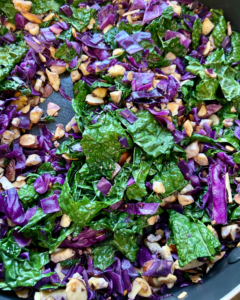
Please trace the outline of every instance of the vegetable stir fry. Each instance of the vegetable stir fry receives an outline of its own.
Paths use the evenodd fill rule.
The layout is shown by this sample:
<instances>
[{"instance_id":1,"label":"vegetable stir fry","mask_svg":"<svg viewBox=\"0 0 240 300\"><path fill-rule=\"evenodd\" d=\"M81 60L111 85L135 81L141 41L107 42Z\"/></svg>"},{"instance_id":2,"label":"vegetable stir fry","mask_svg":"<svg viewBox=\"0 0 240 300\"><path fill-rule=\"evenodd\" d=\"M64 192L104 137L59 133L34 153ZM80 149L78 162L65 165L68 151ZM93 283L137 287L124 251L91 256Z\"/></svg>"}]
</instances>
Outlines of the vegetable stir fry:
<instances>
[{"instance_id":1,"label":"vegetable stir fry","mask_svg":"<svg viewBox=\"0 0 240 300\"><path fill-rule=\"evenodd\" d=\"M240 106L240 34L233 31L220 9L209 9L198 1L184 0L172 1L158 0L104 1L100 0L84 2L80 0L0 0L1 21L0 36L0 132L1 136L0 151L0 288L4 291L14 290L20 298L75 300L143 299L158 300L168 297L173 286L185 287L192 284L201 284L206 273L235 246L240 246L240 122L238 118ZM64 125L58 123L59 104L48 101L46 112L40 106L54 92L59 92L72 106L75 116ZM74 98L68 96L60 82L62 73L69 74L73 83ZM46 125L56 121L56 132L51 132ZM39 135L32 134L31 127L38 127Z\"/></svg>"}]
</instances>

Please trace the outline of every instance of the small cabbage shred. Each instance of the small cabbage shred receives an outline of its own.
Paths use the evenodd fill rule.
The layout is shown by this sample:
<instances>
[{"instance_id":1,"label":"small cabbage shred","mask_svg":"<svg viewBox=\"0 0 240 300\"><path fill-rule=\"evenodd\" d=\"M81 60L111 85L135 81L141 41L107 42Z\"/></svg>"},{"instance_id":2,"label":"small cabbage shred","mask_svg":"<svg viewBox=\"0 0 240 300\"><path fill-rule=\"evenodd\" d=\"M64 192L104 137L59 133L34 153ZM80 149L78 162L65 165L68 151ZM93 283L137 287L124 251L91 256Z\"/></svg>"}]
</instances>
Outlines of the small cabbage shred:
<instances>
[{"instance_id":1,"label":"small cabbage shred","mask_svg":"<svg viewBox=\"0 0 240 300\"><path fill-rule=\"evenodd\" d=\"M240 51L240 33L232 31L221 9L210 9L198 1L182 0L81 1L77 0L0 0L1 23L0 32L0 228L0 290L14 291L18 297L39 300L96 300L145 299L160 300L171 296L171 288L200 284L218 261L227 256L232 248L240 246ZM72 107L74 117L61 125L57 118L64 108L48 98L54 92L59 92L60 98ZM73 87L73 98L68 95L61 82L63 72ZM53 133L49 128L50 121L57 126ZM42 105L45 100L48 107Z\"/></svg>"}]
</instances>

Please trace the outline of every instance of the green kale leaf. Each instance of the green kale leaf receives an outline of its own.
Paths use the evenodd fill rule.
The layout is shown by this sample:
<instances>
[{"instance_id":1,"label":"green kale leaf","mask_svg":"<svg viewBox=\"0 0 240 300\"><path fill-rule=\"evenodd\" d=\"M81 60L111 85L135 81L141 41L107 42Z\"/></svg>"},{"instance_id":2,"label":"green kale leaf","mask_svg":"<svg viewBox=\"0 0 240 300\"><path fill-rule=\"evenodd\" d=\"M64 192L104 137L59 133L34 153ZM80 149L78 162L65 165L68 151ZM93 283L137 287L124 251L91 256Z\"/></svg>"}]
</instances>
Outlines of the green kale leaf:
<instances>
[{"instance_id":1,"label":"green kale leaf","mask_svg":"<svg viewBox=\"0 0 240 300\"><path fill-rule=\"evenodd\" d=\"M200 35L202 27L202 23L200 18L195 20L193 26L192 39L192 43L193 49L196 49L199 45L200 39Z\"/></svg>"},{"instance_id":2,"label":"green kale leaf","mask_svg":"<svg viewBox=\"0 0 240 300\"><path fill-rule=\"evenodd\" d=\"M56 57L65 61L69 63L77 56L77 52L71 47L72 48L68 48L67 44L65 42L64 44L60 46L58 50L55 54L55 58Z\"/></svg>"},{"instance_id":3,"label":"green kale leaf","mask_svg":"<svg viewBox=\"0 0 240 300\"><path fill-rule=\"evenodd\" d=\"M218 21L218 22L213 31L212 34L214 41L215 46L219 48L220 46L221 48L221 44L226 36L227 23L226 22L225 18L222 16L221 16Z\"/></svg>"},{"instance_id":4,"label":"green kale leaf","mask_svg":"<svg viewBox=\"0 0 240 300\"><path fill-rule=\"evenodd\" d=\"M103 36L105 43L111 47L111 49L116 49L117 47L117 42L115 38L119 31L117 27L113 27L109 29Z\"/></svg>"}]
</instances>

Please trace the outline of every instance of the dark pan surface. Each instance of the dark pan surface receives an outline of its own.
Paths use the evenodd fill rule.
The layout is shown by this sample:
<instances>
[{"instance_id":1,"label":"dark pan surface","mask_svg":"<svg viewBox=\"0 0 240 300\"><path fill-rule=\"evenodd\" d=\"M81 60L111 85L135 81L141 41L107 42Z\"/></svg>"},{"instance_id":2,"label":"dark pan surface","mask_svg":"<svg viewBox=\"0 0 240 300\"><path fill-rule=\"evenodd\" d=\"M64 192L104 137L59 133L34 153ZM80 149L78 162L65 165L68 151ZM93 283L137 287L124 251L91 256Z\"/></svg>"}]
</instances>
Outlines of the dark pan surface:
<instances>
[{"instance_id":1,"label":"dark pan surface","mask_svg":"<svg viewBox=\"0 0 240 300\"><path fill-rule=\"evenodd\" d=\"M169 300L178 300L177 296L185 290L188 294L187 300L219 300L226 295L238 285L240 284L240 261L233 264L228 264L228 258L225 258L205 276L203 284L200 284L180 289L176 288L169 290L169 293L173 294L173 297L166 298ZM204 4L212 8L222 8L227 21L230 21L232 26L233 30L240 31L240 0L201 0ZM44 103L40 105L44 110L46 112L48 102L56 102L61 108L61 109L55 123L48 124L48 128L54 132L57 124L61 123L66 125L74 115L71 107L71 103L63 98L59 93L54 92ZM67 76L63 76L61 82L67 94L72 97L73 96L71 79ZM0 296L0 300L15 300L19 299L12 293L5 293L1 292ZM33 127L33 132L37 133L37 129ZM240 251L238 251L239 255Z\"/></svg>"}]
</instances>

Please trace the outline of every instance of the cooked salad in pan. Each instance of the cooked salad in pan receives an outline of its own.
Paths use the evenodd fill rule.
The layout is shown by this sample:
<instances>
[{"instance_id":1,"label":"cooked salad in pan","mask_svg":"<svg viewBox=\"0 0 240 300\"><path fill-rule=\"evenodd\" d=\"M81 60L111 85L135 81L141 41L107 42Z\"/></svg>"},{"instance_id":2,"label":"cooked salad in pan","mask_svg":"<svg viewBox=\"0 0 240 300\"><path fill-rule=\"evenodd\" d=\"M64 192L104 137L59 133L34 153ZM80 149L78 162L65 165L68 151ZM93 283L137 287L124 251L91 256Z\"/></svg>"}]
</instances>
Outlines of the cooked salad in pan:
<instances>
[{"instance_id":1,"label":"cooked salad in pan","mask_svg":"<svg viewBox=\"0 0 240 300\"><path fill-rule=\"evenodd\" d=\"M153 0L90 0L86 2L82 0L0 0L1 23L0 32L0 188L0 288L4 291L13 290L18 297L39 300L99 300L142 299L159 300L171 296L171 288L200 284L218 261L227 256L232 248L240 246L240 83L240 34L232 30L221 9L209 9L198 1L184 0L173 1ZM60 124L58 120L59 104L46 98L57 91L70 103L76 116ZM68 95L61 84L62 73L68 74L73 84L73 98ZM47 128L50 122L56 122L56 129L53 133ZM186 292L181 290L179 299L186 297ZM43 101L47 101L47 111L42 108ZM32 128L38 128L39 134L33 134Z\"/></svg>"}]
</instances>

